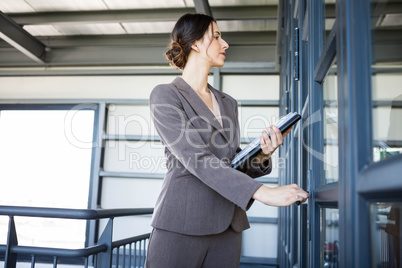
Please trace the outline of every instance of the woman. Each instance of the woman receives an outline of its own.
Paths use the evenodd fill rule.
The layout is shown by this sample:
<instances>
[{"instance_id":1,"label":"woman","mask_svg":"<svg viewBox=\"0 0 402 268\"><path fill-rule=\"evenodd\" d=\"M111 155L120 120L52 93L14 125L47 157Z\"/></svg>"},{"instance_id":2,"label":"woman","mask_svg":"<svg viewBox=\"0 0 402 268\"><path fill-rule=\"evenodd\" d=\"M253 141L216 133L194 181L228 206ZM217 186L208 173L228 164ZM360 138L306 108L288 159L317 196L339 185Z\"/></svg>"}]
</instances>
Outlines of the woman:
<instances>
[{"instance_id":1,"label":"woman","mask_svg":"<svg viewBox=\"0 0 402 268\"><path fill-rule=\"evenodd\" d=\"M232 97L215 89L206 82L211 67L223 67L226 56L225 52L229 46L222 38L219 28L212 17L199 14L186 14L178 20L171 34L170 48L166 53L166 57L174 67L182 70L182 75L169 84L158 85L151 93L150 102L152 117L157 131L165 148L168 169L154 212L152 222L153 229L150 239L146 264L146 268L177 267L239 267L241 244L241 232L250 227L245 211L250 207L255 199L272 206L286 206L298 201L305 201L309 195L296 185L269 188L252 179L267 174L272 170L270 157L282 143L283 136L276 127L268 127L271 138L263 131L261 138L262 152L240 172L230 167L230 161L239 150L240 140L237 103Z\"/></svg>"}]
</instances>

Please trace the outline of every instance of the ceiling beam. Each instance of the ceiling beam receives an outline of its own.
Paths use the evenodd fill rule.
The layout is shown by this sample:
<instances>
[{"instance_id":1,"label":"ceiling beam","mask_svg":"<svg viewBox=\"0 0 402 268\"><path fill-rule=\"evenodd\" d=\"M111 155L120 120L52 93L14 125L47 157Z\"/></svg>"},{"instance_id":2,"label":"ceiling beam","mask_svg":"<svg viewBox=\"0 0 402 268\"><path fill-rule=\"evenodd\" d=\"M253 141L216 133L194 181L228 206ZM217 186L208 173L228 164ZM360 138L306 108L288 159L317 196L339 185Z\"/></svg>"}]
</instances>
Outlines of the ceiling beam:
<instances>
[{"instance_id":1,"label":"ceiling beam","mask_svg":"<svg viewBox=\"0 0 402 268\"><path fill-rule=\"evenodd\" d=\"M104 46L128 46L135 47L139 46L160 47L167 46L170 39L168 32L163 34L145 34L123 35L87 35L65 36L52 36L44 37L38 36L37 39L51 49L61 47L84 46ZM230 46L243 45L276 45L276 31L265 31L263 32L225 32L223 37ZM9 47L9 45L0 41L0 49Z\"/></svg>"},{"instance_id":2,"label":"ceiling beam","mask_svg":"<svg viewBox=\"0 0 402 268\"><path fill-rule=\"evenodd\" d=\"M152 47L148 45L136 46L92 46L70 47L60 47L52 48L47 54L47 59L46 66L142 66L162 65L169 66L163 55L167 46ZM238 62L275 62L276 56L276 45L244 45L231 45L227 52L226 66ZM25 67L38 66L14 48L2 48L0 51L0 66L5 67ZM400 50L400 44L385 44L374 45L374 49L375 53L374 62L402 62L402 50ZM142 53L134 53L139 50Z\"/></svg>"},{"instance_id":3,"label":"ceiling beam","mask_svg":"<svg viewBox=\"0 0 402 268\"><path fill-rule=\"evenodd\" d=\"M58 12L15 13L8 14L10 18L20 25L38 25L61 24L65 23L70 24L88 23L135 22L148 22L175 21L181 16L186 13L193 13L197 10L193 8L167 8L163 9L145 9L123 10L80 11ZM246 20L265 19L276 18L277 14L277 6L229 6L227 7L212 7L211 9L215 19L220 20Z\"/></svg>"},{"instance_id":4,"label":"ceiling beam","mask_svg":"<svg viewBox=\"0 0 402 268\"><path fill-rule=\"evenodd\" d=\"M203 14L210 16L212 16L212 13L211 8L209 4L208 0L194 0L195 10L196 8L196 13Z\"/></svg>"},{"instance_id":5,"label":"ceiling beam","mask_svg":"<svg viewBox=\"0 0 402 268\"><path fill-rule=\"evenodd\" d=\"M45 63L46 48L43 44L17 24L6 15L0 11L0 38L2 39L31 59L38 63Z\"/></svg>"},{"instance_id":6,"label":"ceiling beam","mask_svg":"<svg viewBox=\"0 0 402 268\"><path fill-rule=\"evenodd\" d=\"M53 48L48 52L46 66L141 66L164 65L168 66L168 61L162 56L166 50L166 45L160 46L154 46L145 45L141 46L91 46L69 47L61 47ZM275 45L232 45L228 51L226 62L273 62L275 59ZM0 50L0 66L7 67L25 67L36 66L19 52L12 48L4 48Z\"/></svg>"}]
</instances>

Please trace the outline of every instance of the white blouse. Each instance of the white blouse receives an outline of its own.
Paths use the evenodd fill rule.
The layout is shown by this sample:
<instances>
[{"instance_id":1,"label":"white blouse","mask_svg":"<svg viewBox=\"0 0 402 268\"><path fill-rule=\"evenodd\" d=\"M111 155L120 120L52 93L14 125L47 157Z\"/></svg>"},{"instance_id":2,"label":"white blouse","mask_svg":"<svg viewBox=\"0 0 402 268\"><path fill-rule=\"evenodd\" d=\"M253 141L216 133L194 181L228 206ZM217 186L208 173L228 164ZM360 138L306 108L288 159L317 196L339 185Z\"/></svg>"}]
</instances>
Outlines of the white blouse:
<instances>
[{"instance_id":1,"label":"white blouse","mask_svg":"<svg viewBox=\"0 0 402 268\"><path fill-rule=\"evenodd\" d=\"M210 92L212 96L212 99L213 109L210 109L211 111L215 116L219 122L222 127L223 127L222 119L221 116L219 103L217 101L215 96L212 92L211 90Z\"/></svg>"}]
</instances>

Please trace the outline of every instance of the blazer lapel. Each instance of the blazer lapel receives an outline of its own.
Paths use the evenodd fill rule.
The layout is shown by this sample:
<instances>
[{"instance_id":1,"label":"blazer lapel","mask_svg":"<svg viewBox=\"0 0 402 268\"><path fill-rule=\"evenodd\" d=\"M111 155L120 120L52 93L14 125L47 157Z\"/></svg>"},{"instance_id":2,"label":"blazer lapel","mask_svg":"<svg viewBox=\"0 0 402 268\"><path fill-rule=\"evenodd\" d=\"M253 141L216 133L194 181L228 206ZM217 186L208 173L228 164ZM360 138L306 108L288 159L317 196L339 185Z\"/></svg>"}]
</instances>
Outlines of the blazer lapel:
<instances>
[{"instance_id":1,"label":"blazer lapel","mask_svg":"<svg viewBox=\"0 0 402 268\"><path fill-rule=\"evenodd\" d=\"M229 100L226 99L225 95L221 92L210 86L210 90L214 93L218 102L222 119L223 128L226 134L226 137L232 137L233 134L232 131L236 131L233 128L235 122L231 122L231 123L228 121L235 120L237 119L233 117L234 113L231 109L232 109L232 105ZM229 138L228 141L230 141Z\"/></svg>"},{"instance_id":2,"label":"blazer lapel","mask_svg":"<svg viewBox=\"0 0 402 268\"><path fill-rule=\"evenodd\" d=\"M229 140L224 130L215 116L206 105L198 95L181 77L177 77L172 83L179 89L179 91L182 95L192 107L197 114L205 121L211 125L216 129L223 135L225 139L229 141ZM221 116L226 116L226 110L222 101L220 97L216 97L220 106ZM212 88L211 91L217 91ZM220 94L213 94L216 95L223 96ZM223 123L225 127L225 122L223 122Z\"/></svg>"}]
</instances>

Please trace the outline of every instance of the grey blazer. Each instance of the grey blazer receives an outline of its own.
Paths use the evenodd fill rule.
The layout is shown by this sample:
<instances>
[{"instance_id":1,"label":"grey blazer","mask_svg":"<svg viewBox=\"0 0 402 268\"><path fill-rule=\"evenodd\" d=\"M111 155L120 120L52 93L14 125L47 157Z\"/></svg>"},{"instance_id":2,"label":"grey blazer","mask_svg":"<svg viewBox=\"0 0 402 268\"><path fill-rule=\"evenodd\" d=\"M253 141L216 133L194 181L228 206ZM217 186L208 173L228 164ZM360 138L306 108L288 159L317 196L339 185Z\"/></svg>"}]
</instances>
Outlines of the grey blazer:
<instances>
[{"instance_id":1,"label":"grey blazer","mask_svg":"<svg viewBox=\"0 0 402 268\"><path fill-rule=\"evenodd\" d=\"M206 235L224 232L230 225L237 233L247 229L249 225L245 211L253 204L252 194L260 187L261 183L252 179L271 172L271 160L263 167L259 166L251 167L243 173L230 167L230 161L239 150L240 138L238 118L238 108L236 100L224 93L219 91L208 85L219 104L223 123L222 128L217 119L197 94L182 78L178 77L170 84L164 84L156 86L150 96L150 106L153 122L164 146L168 170L165 176L161 192L156 204L151 225L156 228L189 235Z\"/></svg>"}]
</instances>

